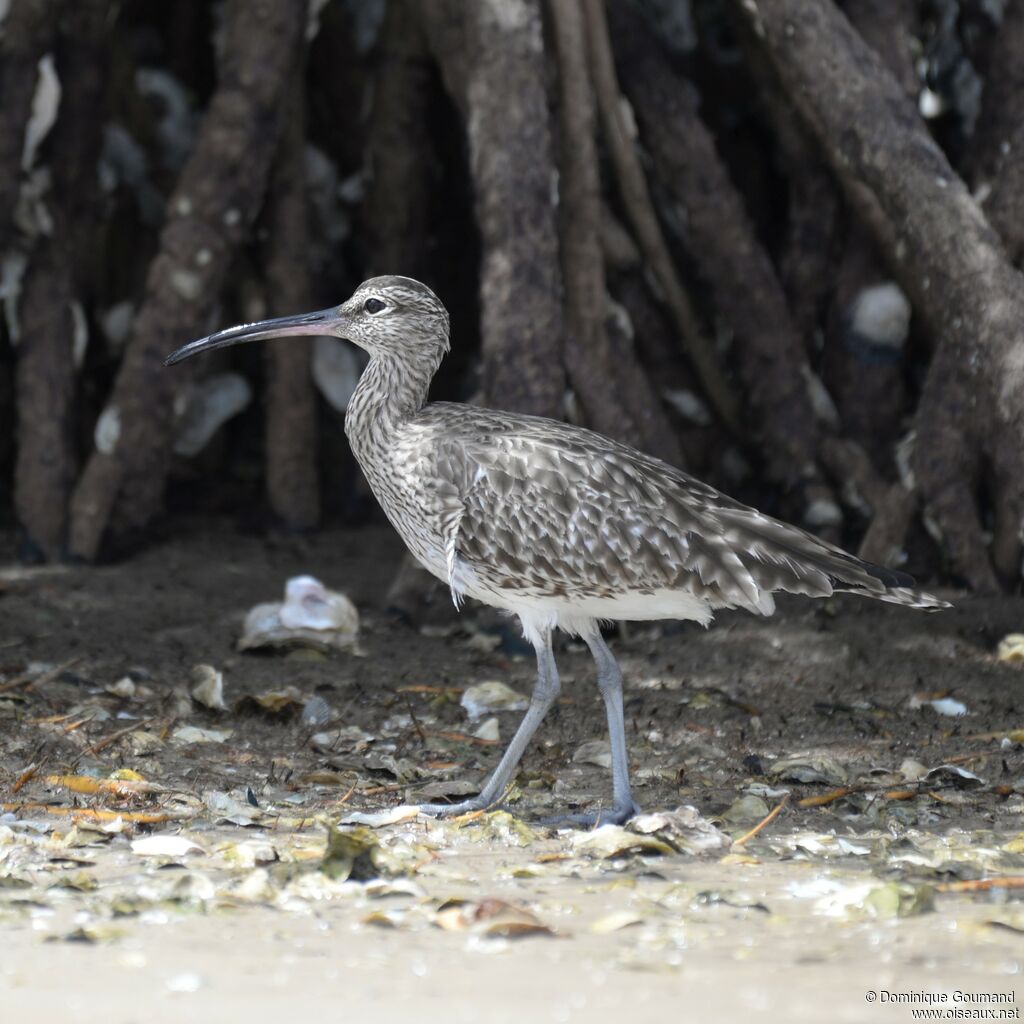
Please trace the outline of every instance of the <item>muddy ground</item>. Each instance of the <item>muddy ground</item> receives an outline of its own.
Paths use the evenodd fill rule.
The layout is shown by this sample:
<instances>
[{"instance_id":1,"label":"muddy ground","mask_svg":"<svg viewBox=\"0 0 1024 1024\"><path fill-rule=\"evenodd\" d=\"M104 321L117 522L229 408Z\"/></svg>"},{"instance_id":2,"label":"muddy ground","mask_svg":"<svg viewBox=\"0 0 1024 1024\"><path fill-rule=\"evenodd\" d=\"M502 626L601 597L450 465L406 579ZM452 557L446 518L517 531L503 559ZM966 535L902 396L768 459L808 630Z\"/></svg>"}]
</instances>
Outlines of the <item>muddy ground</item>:
<instances>
[{"instance_id":1,"label":"muddy ground","mask_svg":"<svg viewBox=\"0 0 1024 1024\"><path fill-rule=\"evenodd\" d=\"M383 527L274 542L238 535L227 522L178 521L164 541L120 566L17 570L12 536L0 541L0 706L0 1021L50 1013L73 1021L272 1020L318 1013L431 1020L594 1020L718 1014L733 1020L909 1020L923 1006L1017 1011L1024 988L1024 838L1024 665L997 659L999 640L1024 628L1024 600L956 596L954 610L930 615L853 598L785 602L772 620L723 613L708 632L691 624L634 625L611 640L627 679L626 710L638 801L649 814L629 829L588 833L541 823L557 812L591 809L609 799L603 715L586 650L567 642L558 653L565 691L526 759L505 811L440 825L411 815L354 827L360 849L325 852L326 824L349 814L472 792L512 734L519 712L498 712L481 739L458 700L466 686L497 679L528 695L534 662L512 630L468 610L458 622L441 609L426 628L395 620L382 605L402 549ZM247 608L280 597L286 578L310 572L355 601L362 619L357 651L240 653L235 648ZM193 667L202 663L223 672L226 710L214 711L189 698ZM326 701L329 722L302 718L309 697ZM783 801L783 810L754 837L730 847Z\"/></svg>"}]
</instances>

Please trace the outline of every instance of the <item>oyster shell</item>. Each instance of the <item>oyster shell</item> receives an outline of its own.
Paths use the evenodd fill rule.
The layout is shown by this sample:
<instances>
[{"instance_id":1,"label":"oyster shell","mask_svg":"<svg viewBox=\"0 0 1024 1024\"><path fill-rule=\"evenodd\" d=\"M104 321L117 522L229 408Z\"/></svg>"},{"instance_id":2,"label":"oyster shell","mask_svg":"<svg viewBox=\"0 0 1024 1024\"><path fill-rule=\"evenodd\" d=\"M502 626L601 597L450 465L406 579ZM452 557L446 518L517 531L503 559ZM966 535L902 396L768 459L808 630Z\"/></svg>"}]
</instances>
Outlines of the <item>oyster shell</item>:
<instances>
[{"instance_id":1,"label":"oyster shell","mask_svg":"<svg viewBox=\"0 0 1024 1024\"><path fill-rule=\"evenodd\" d=\"M333 650L354 650L359 632L359 615L354 605L346 595L328 589L314 577L306 575L289 579L286 584L284 601L263 603L251 608L246 617L242 635L237 645L241 651L265 648L309 647L326 652Z\"/></svg>"}]
</instances>

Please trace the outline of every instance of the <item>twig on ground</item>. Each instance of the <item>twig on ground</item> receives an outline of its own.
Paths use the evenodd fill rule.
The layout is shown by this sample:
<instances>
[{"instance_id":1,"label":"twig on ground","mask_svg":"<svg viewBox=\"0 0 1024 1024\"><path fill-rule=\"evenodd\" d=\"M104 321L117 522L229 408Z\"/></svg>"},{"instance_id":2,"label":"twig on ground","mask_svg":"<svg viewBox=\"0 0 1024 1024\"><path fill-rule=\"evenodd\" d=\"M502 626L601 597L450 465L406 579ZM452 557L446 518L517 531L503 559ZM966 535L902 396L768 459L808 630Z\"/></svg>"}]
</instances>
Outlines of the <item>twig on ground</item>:
<instances>
[{"instance_id":1,"label":"twig on ground","mask_svg":"<svg viewBox=\"0 0 1024 1024\"><path fill-rule=\"evenodd\" d=\"M787 793L771 812L748 832L739 838L733 841L732 848L742 846L757 835L770 823L779 816L788 803L791 795Z\"/></svg>"}]
</instances>

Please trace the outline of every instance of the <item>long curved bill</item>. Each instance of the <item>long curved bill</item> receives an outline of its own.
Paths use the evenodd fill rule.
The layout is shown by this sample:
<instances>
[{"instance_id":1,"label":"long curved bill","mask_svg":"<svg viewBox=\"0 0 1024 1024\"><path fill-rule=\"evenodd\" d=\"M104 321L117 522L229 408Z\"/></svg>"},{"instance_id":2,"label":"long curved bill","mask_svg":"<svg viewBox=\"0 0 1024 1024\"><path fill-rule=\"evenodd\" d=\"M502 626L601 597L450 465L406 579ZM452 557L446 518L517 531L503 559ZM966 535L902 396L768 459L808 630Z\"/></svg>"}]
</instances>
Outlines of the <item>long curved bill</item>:
<instances>
[{"instance_id":1,"label":"long curved bill","mask_svg":"<svg viewBox=\"0 0 1024 1024\"><path fill-rule=\"evenodd\" d=\"M165 366L173 365L200 353L255 340L296 335L328 335L337 336L337 329L343 318L337 306L320 311L272 319L231 327L184 345L169 355L164 361Z\"/></svg>"}]
</instances>

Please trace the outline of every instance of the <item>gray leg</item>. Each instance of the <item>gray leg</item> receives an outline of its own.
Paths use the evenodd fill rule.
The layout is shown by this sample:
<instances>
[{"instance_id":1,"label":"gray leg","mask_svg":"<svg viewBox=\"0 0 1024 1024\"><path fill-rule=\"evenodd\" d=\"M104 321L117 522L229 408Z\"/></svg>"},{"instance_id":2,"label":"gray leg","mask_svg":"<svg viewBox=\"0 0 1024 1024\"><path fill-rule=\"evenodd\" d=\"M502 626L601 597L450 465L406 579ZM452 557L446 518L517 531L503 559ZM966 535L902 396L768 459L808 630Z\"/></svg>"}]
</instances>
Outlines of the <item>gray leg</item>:
<instances>
[{"instance_id":1,"label":"gray leg","mask_svg":"<svg viewBox=\"0 0 1024 1024\"><path fill-rule=\"evenodd\" d=\"M613 786L613 808L594 817L597 823L622 823L640 811L633 800L630 787L628 758L625 734L622 688L622 674L612 653L598 630L592 635L583 638L588 645L597 665L597 683L606 707L612 762Z\"/></svg>"},{"instance_id":2,"label":"gray leg","mask_svg":"<svg viewBox=\"0 0 1024 1024\"><path fill-rule=\"evenodd\" d=\"M556 701L560 691L560 682L551 646L551 630L542 635L540 644L536 645L538 673L529 707L501 760L478 796L453 804L425 804L418 807L423 814L443 816L456 815L489 807L501 798L516 769L527 746L547 712Z\"/></svg>"}]
</instances>

